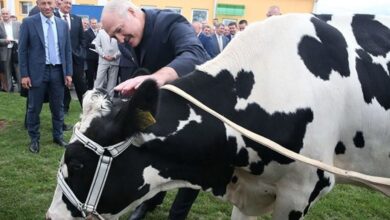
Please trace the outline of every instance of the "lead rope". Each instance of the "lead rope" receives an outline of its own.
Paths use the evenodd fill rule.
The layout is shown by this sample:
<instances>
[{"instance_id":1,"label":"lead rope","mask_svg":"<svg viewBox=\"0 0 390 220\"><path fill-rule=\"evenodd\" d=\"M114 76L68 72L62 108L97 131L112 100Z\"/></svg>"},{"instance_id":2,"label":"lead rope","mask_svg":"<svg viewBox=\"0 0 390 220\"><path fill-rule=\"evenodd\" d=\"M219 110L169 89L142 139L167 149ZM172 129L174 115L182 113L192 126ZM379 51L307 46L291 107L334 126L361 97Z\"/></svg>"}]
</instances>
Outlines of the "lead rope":
<instances>
[{"instance_id":1,"label":"lead rope","mask_svg":"<svg viewBox=\"0 0 390 220\"><path fill-rule=\"evenodd\" d=\"M300 154L294 152L282 146L271 140L246 129L236 124L208 107L187 93L177 87L173 85L168 84L161 87L162 88L170 91L184 98L200 108L214 116L248 138L254 141L267 147L272 150L277 152L291 159L302 162L328 172L347 178L355 180L371 187L383 193L387 196L390 196L390 178L381 177L373 176L368 175L357 172L346 170L326 164L317 160L309 158Z\"/></svg>"}]
</instances>

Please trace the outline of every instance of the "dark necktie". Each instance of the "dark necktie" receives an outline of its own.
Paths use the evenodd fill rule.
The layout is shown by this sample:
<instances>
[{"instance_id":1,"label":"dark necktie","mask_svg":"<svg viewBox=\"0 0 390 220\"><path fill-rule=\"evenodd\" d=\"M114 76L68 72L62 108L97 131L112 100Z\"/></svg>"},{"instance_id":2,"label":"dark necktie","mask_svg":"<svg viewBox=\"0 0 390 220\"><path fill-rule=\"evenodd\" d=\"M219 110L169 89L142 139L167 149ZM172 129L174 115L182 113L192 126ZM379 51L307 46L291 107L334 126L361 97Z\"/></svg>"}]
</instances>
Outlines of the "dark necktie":
<instances>
[{"instance_id":1,"label":"dark necktie","mask_svg":"<svg viewBox=\"0 0 390 220\"><path fill-rule=\"evenodd\" d=\"M63 16L64 20L67 24L68 26L69 31L70 30L70 26L68 21L67 16L65 13Z\"/></svg>"},{"instance_id":2,"label":"dark necktie","mask_svg":"<svg viewBox=\"0 0 390 220\"><path fill-rule=\"evenodd\" d=\"M52 26L52 22L48 19L47 18L46 22L48 25L47 36L47 40L49 56L49 60L50 64L54 64L53 65L57 64L57 60L56 53L55 43L54 32Z\"/></svg>"}]
</instances>

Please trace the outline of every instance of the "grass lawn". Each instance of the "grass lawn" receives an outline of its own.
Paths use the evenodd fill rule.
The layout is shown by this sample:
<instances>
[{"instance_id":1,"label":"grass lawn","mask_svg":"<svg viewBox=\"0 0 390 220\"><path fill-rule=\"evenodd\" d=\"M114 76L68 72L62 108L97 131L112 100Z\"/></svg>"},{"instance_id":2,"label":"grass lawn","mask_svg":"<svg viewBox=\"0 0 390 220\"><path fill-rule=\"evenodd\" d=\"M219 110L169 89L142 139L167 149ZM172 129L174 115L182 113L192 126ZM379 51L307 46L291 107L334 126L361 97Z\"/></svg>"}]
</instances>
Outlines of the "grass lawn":
<instances>
[{"instance_id":1,"label":"grass lawn","mask_svg":"<svg viewBox=\"0 0 390 220\"><path fill-rule=\"evenodd\" d=\"M51 119L48 105L45 104L41 114L41 149L39 154L31 154L27 147L29 140L27 132L23 126L25 107L25 99L16 94L0 93L0 220L43 219L46 211L50 204L56 183L56 174L59 161L65 150L52 144L51 129ZM368 189L349 186L337 186L335 190L326 196L311 209L306 219L322 219L326 220L339 219L368 220L375 219L381 220L390 219L390 198ZM213 197L207 193L201 193L191 211L188 219L229 219L232 206ZM157 220L166 219L175 192L170 192L163 205L147 216L147 219ZM66 123L73 124L78 120L80 109L78 102L72 101L69 114L66 118ZM65 139L69 140L72 132L65 132ZM270 219L269 215L258 219ZM388 166L382 169L390 169Z\"/></svg>"}]
</instances>

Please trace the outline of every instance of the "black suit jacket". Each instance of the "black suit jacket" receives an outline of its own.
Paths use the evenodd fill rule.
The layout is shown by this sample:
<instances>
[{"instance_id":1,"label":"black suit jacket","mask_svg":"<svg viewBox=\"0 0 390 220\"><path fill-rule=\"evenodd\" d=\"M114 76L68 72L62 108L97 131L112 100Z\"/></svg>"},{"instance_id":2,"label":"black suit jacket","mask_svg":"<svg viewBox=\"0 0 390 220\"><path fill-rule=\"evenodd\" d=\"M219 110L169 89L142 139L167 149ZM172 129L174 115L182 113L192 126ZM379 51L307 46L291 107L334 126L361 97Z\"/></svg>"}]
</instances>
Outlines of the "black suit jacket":
<instances>
[{"instance_id":1,"label":"black suit jacket","mask_svg":"<svg viewBox=\"0 0 390 220\"><path fill-rule=\"evenodd\" d=\"M88 30L84 32L84 37L86 49L86 59L89 60L98 60L99 56L96 52L90 50L90 48L93 49L95 49L95 45L91 43L96 37L96 36L91 28L88 28Z\"/></svg>"},{"instance_id":2,"label":"black suit jacket","mask_svg":"<svg viewBox=\"0 0 390 220\"><path fill-rule=\"evenodd\" d=\"M86 56L85 47L84 33L82 23L81 17L78 16L73 14L70 14L71 26L70 34L72 50L73 62L74 64L84 66L85 56ZM60 17L60 15L58 12L54 12L55 16Z\"/></svg>"},{"instance_id":3,"label":"black suit jacket","mask_svg":"<svg viewBox=\"0 0 390 220\"><path fill-rule=\"evenodd\" d=\"M196 65L202 64L210 58L198 39L190 23L182 16L169 10L147 9L143 9L146 16L145 26L142 40L135 50L137 57L136 61L139 67L148 68L152 73L166 66L173 68L179 76L182 76L193 71Z\"/></svg>"}]
</instances>

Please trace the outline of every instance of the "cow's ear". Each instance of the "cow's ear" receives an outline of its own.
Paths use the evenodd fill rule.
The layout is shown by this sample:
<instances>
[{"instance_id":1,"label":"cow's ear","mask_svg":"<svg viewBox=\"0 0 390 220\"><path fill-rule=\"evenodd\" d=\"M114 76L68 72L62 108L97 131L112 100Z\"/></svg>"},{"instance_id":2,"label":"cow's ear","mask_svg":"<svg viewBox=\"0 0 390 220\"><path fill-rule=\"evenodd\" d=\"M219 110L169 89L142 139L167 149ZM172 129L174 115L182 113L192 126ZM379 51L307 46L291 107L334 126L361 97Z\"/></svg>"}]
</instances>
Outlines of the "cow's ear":
<instances>
[{"instance_id":1,"label":"cow's ear","mask_svg":"<svg viewBox=\"0 0 390 220\"><path fill-rule=\"evenodd\" d=\"M158 100L159 92L157 84L154 80L146 80L141 84L132 97L130 101L131 111L133 115L132 116L135 120L136 125L138 129L143 130L156 122L154 118L157 110L157 104Z\"/></svg>"}]
</instances>

